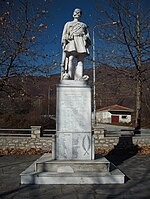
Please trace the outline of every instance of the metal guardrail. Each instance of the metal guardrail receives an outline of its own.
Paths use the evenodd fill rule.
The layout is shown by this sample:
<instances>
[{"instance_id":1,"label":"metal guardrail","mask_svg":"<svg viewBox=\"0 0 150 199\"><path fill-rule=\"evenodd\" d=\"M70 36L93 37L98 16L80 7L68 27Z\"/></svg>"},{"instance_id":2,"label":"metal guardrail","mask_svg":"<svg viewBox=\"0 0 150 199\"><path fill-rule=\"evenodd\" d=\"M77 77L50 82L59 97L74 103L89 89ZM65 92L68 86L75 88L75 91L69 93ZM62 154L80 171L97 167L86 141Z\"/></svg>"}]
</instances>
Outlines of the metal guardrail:
<instances>
[{"instance_id":1,"label":"metal guardrail","mask_svg":"<svg viewBox=\"0 0 150 199\"><path fill-rule=\"evenodd\" d=\"M56 129L44 129L43 132L56 132Z\"/></svg>"},{"instance_id":2,"label":"metal guardrail","mask_svg":"<svg viewBox=\"0 0 150 199\"><path fill-rule=\"evenodd\" d=\"M12 129L0 128L0 136L17 136L22 137L20 136L27 137L31 136L31 129ZM30 133L25 133L28 132Z\"/></svg>"},{"instance_id":3,"label":"metal guardrail","mask_svg":"<svg viewBox=\"0 0 150 199\"><path fill-rule=\"evenodd\" d=\"M115 130L111 131L104 130L104 137L115 137L130 136L134 136L138 137L145 136L150 136L150 132L146 132L146 133L143 131L141 131L141 133L136 134L134 130L132 129L123 129L119 130ZM0 128L0 134L1 138L3 136L12 136L16 137L14 136L23 137L31 137L31 133L32 129L12 129ZM56 129L44 129L41 133L41 137L53 137L56 133Z\"/></svg>"},{"instance_id":4,"label":"metal guardrail","mask_svg":"<svg viewBox=\"0 0 150 199\"><path fill-rule=\"evenodd\" d=\"M1 128L0 130L0 134L1 138L3 136L11 136L16 137L14 136L23 137L31 137L31 130L33 129L11 129ZM53 137L56 133L56 129L45 129L41 132L41 136L44 137Z\"/></svg>"},{"instance_id":5,"label":"metal guardrail","mask_svg":"<svg viewBox=\"0 0 150 199\"><path fill-rule=\"evenodd\" d=\"M130 136L139 137L146 136L150 136L150 133L149 132L145 133L143 131L139 132L137 132L134 130L129 130L125 129L127 130L122 129L124 130L112 131L104 131L104 136L107 137L117 137Z\"/></svg>"},{"instance_id":6,"label":"metal guardrail","mask_svg":"<svg viewBox=\"0 0 150 199\"><path fill-rule=\"evenodd\" d=\"M55 135L56 133L56 129L44 129L42 132L42 137L51 137Z\"/></svg>"}]
</instances>

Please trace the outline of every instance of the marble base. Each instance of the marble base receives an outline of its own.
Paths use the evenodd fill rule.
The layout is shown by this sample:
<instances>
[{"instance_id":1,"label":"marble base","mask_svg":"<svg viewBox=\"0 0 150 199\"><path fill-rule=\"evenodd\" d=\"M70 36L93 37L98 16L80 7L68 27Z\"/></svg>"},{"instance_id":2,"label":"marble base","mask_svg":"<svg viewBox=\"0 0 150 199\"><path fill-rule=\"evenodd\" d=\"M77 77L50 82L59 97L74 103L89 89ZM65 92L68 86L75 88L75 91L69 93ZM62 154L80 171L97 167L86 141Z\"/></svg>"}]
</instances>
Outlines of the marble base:
<instances>
[{"instance_id":1,"label":"marble base","mask_svg":"<svg viewBox=\"0 0 150 199\"><path fill-rule=\"evenodd\" d=\"M104 157L102 157L98 159L90 161L89 160L79 161L62 161L54 160L51 158L51 154L44 154L43 156L33 163L33 164L20 174L21 176L21 184L123 184L125 181L125 175L111 163Z\"/></svg>"},{"instance_id":2,"label":"marble base","mask_svg":"<svg viewBox=\"0 0 150 199\"><path fill-rule=\"evenodd\" d=\"M92 145L92 136L91 113L91 88L88 86L86 81L64 80L57 86L57 93L56 116L56 160L91 160L93 156Z\"/></svg>"}]
</instances>

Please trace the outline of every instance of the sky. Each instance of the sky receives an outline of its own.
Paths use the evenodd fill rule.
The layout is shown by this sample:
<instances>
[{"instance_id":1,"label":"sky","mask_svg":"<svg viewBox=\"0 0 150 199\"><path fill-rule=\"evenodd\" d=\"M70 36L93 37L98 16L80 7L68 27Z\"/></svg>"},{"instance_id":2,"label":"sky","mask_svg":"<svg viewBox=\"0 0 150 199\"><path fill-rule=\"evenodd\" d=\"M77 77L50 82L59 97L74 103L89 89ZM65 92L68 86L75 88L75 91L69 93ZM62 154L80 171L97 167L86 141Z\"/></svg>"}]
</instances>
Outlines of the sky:
<instances>
[{"instance_id":1,"label":"sky","mask_svg":"<svg viewBox=\"0 0 150 199\"><path fill-rule=\"evenodd\" d=\"M43 53L51 55L50 62L56 62L56 70L52 72L60 72L60 66L62 50L61 45L61 37L63 29L64 26L66 22L70 21L74 20L73 19L72 15L75 8L79 8L82 10L82 14L81 21L88 25L91 39L92 41L92 34L93 26L94 28L97 23L98 13L97 7L98 8L102 6L106 6L111 0L38 0L40 2L48 1L52 1L50 5L47 9L48 9L48 12L47 17L45 22L48 26L48 27L47 31L43 32L43 35L41 39L43 40ZM99 39L95 33L95 46L96 50L101 48L104 52L103 46L107 47L106 43L103 43L103 41ZM88 60L86 57L85 61L85 68L93 67L92 66L92 62L86 61L87 60ZM145 7L146 8L150 7L150 1L144 0L142 0L143 3ZM4 2L8 5L9 0L0 0L0 2ZM37 4L37 0L33 0L29 1L34 3L35 5ZM90 56L92 56L92 45L89 50L90 50ZM102 54L100 49L98 54ZM14 0L16 4L18 0ZM108 43L109 47L110 49L110 43L109 45ZM107 8L109 9L108 5Z\"/></svg>"},{"instance_id":2,"label":"sky","mask_svg":"<svg viewBox=\"0 0 150 199\"><path fill-rule=\"evenodd\" d=\"M50 50L52 54L54 54L53 53L57 55L57 52L61 52L61 37L64 25L67 21L69 21L73 20L73 19L72 15L75 8L79 8L82 10L82 14L81 21L88 25L91 39L92 41L92 33L93 27L97 24L98 12L98 7L109 5L110 0L53 0L51 5L49 9L49 15L50 19L49 24L49 31L52 35L52 38L56 38L53 40L54 41L49 43L45 49L45 50L49 51ZM97 38L95 33L95 48L98 49L103 49L103 45L109 45L110 48L110 44L107 44L103 41ZM146 9L150 6L150 2L146 0L142 0L142 2ZM87 68L92 67L92 62L87 61L87 57L85 60L85 67ZM61 54L59 54L57 58L54 58L58 61L56 62L61 62ZM90 54L92 57L92 45L89 50L90 50ZM109 6L106 7L109 9ZM114 46L111 47L114 48Z\"/></svg>"},{"instance_id":3,"label":"sky","mask_svg":"<svg viewBox=\"0 0 150 199\"><path fill-rule=\"evenodd\" d=\"M82 21L84 21L87 25L89 22L89 26L92 22L92 16L96 7L94 6L96 6L94 2L96 1L92 0L62 0L64 1L59 0L55 0L52 2L52 6L49 9L50 14L52 17L51 21L53 25L54 30L59 34L61 33L64 25L67 21L69 21L73 20L73 19L72 15L75 8L79 8L81 9L83 14L81 20Z\"/></svg>"},{"instance_id":4,"label":"sky","mask_svg":"<svg viewBox=\"0 0 150 199\"><path fill-rule=\"evenodd\" d=\"M27 14L30 20L35 14L38 10L46 11L46 19L40 18L40 20L35 21L35 25L45 24L48 28L41 32L41 37L37 37L37 35L33 35L38 43L42 44L42 47L33 46L33 51L37 52L38 51L37 56L34 56L37 62L43 62L42 58L38 54L45 55L49 55L45 60L44 64L49 66L56 61L56 70L53 72L60 72L60 66L62 54L61 39L63 28L66 22L73 20L73 12L75 8L80 8L82 11L82 16L81 21L87 24L91 30L93 25L97 22L94 19L94 14L96 6L96 0L37 0L27 0L28 10ZM24 5L25 0L0 0L0 14L12 17L11 19L12 23L19 24L22 18L24 19L24 15L21 15L20 10L26 7ZM28 65L35 65L34 61L31 59L25 60L26 64L28 61ZM14 29L10 27L10 32L15 33ZM45 8L45 3L50 6ZM20 27L26 27L22 23ZM15 23L15 19L19 21L18 23ZM33 32L28 34L34 34ZM23 9L23 14L25 13ZM5 54L5 49L3 51ZM48 60L50 56L50 61ZM21 58L24 59L24 57ZM105 0L100 0L103 1ZM16 36L17 38L17 33ZM13 52L13 47L12 50ZM5 72L5 67L4 70Z\"/></svg>"}]
</instances>

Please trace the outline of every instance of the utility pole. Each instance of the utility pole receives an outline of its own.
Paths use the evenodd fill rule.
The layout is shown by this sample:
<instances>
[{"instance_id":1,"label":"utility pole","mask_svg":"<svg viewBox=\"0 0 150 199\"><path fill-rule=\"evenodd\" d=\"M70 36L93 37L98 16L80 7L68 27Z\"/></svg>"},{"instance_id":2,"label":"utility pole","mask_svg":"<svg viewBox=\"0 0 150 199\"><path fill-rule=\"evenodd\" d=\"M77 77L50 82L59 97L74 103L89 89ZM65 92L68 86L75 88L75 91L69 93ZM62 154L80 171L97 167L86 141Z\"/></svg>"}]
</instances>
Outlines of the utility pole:
<instances>
[{"instance_id":1,"label":"utility pole","mask_svg":"<svg viewBox=\"0 0 150 199\"><path fill-rule=\"evenodd\" d=\"M48 101L47 112L49 118L50 114L50 86L49 84L48 91L48 98L47 96Z\"/></svg>"},{"instance_id":2,"label":"utility pole","mask_svg":"<svg viewBox=\"0 0 150 199\"><path fill-rule=\"evenodd\" d=\"M96 70L95 72L96 68L96 63L95 48L95 32L94 34L95 28L98 26L94 26L93 31L93 123L95 127L96 123L96 87L95 82Z\"/></svg>"},{"instance_id":3,"label":"utility pole","mask_svg":"<svg viewBox=\"0 0 150 199\"><path fill-rule=\"evenodd\" d=\"M95 28L96 28L100 25L95 25L93 29L93 110L94 108L93 113L93 123L95 127L96 124L96 61L95 46ZM115 22L104 24L107 25L115 25L119 22L113 21Z\"/></svg>"}]
</instances>

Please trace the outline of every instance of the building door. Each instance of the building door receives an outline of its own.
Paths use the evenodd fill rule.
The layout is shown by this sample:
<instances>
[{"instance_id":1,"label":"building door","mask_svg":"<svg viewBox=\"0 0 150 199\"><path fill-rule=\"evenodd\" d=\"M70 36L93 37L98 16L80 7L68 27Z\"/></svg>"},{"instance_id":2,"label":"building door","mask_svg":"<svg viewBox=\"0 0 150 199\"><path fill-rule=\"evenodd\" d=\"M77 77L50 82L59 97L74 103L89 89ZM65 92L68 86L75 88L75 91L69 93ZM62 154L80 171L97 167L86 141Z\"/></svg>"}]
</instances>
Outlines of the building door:
<instances>
[{"instance_id":1,"label":"building door","mask_svg":"<svg viewBox=\"0 0 150 199\"><path fill-rule=\"evenodd\" d=\"M119 116L114 116L112 115L111 119L112 123L116 123L119 122Z\"/></svg>"}]
</instances>

